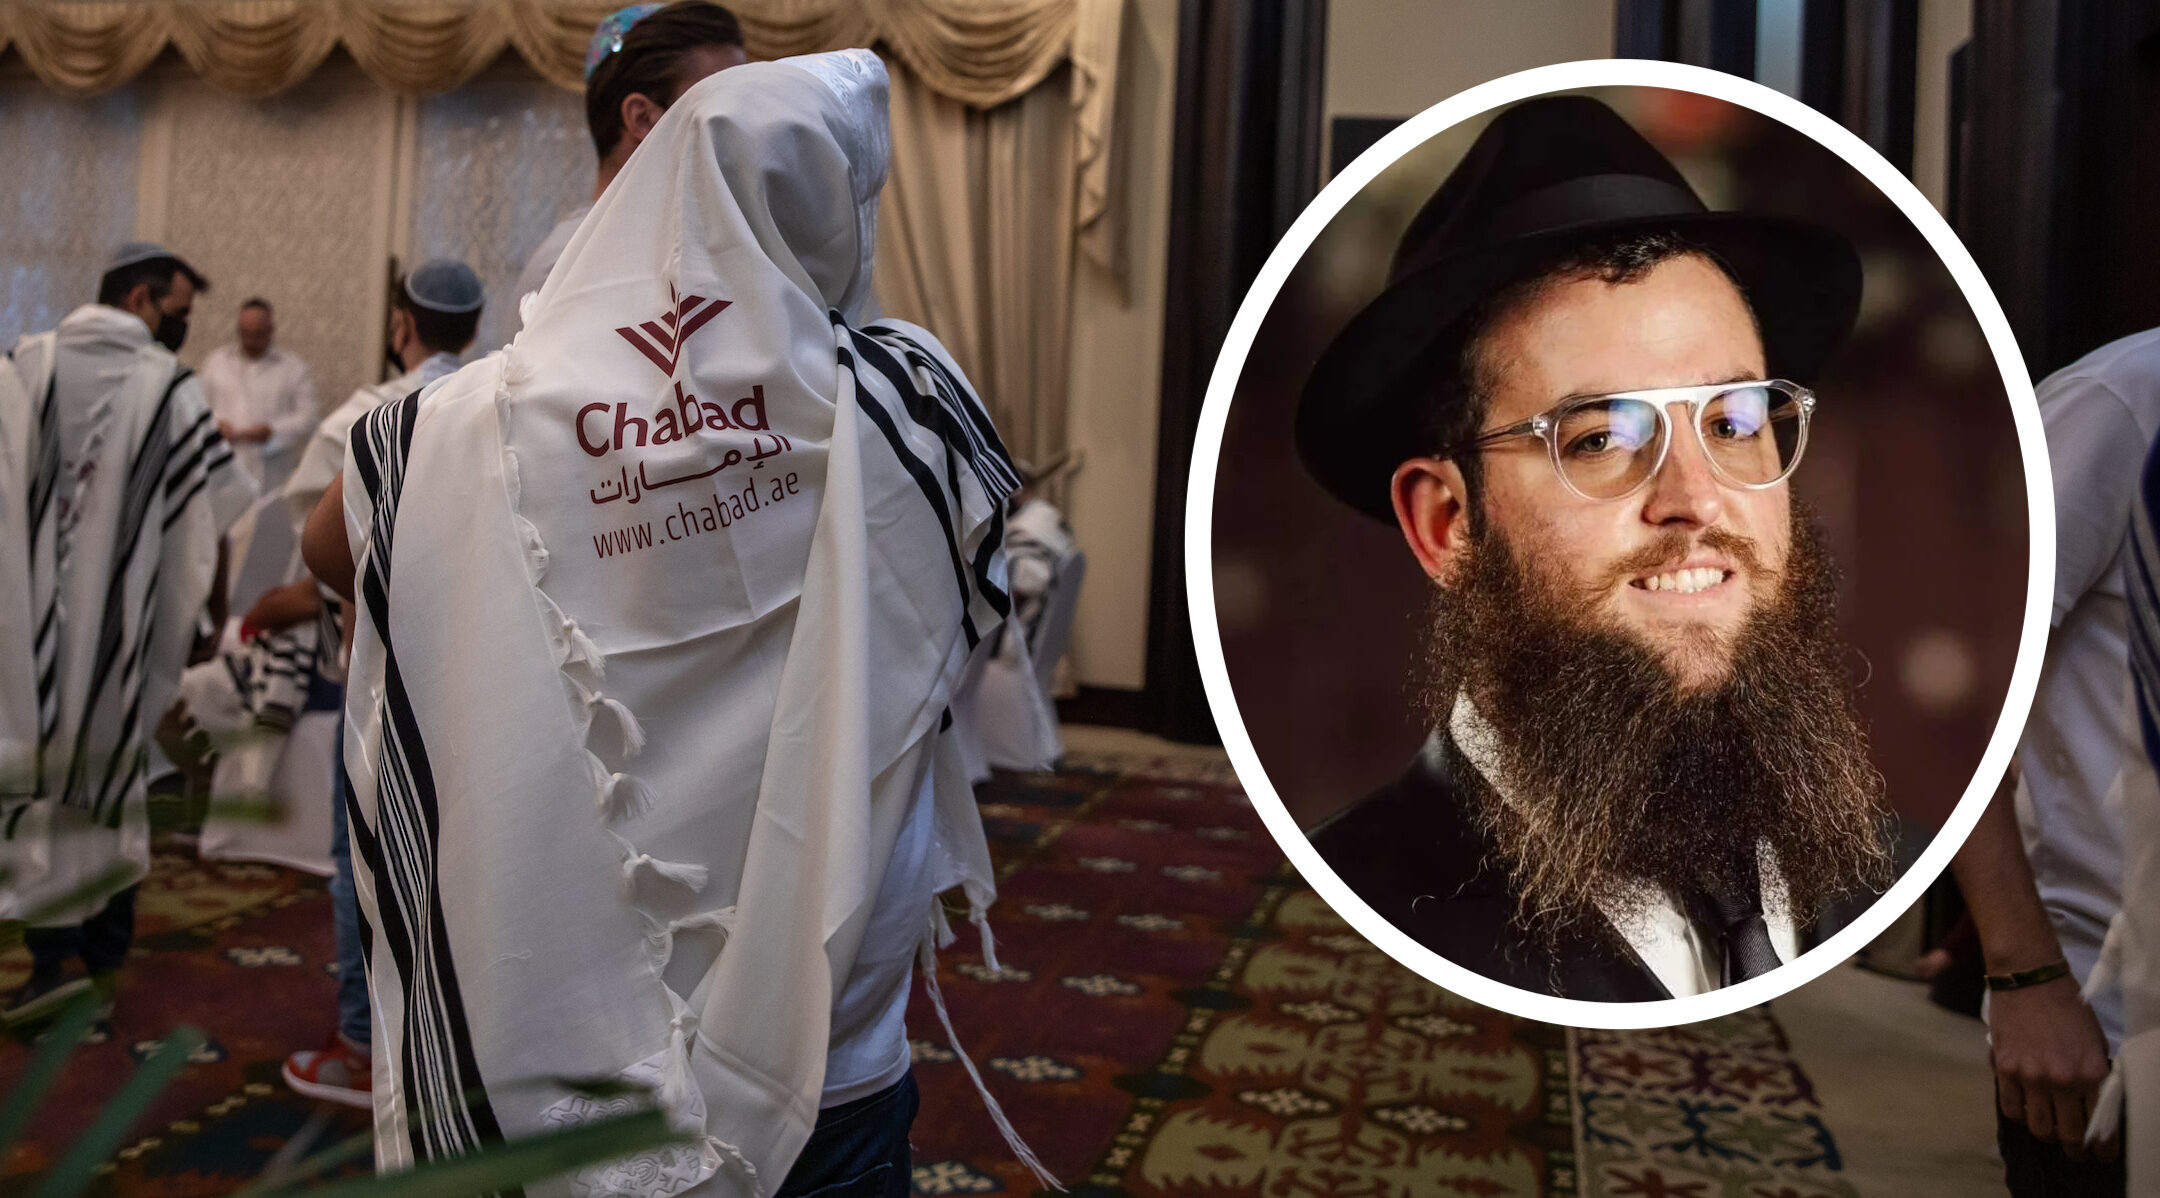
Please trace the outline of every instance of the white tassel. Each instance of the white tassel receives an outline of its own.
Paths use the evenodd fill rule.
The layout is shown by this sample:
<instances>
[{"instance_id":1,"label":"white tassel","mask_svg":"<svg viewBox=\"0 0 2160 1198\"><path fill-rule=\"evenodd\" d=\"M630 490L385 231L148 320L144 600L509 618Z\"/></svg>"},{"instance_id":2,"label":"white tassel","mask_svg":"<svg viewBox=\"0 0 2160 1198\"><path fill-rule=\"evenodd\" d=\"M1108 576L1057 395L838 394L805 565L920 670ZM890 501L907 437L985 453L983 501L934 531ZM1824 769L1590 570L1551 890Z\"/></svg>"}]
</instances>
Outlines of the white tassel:
<instances>
[{"instance_id":1,"label":"white tassel","mask_svg":"<svg viewBox=\"0 0 2160 1198\"><path fill-rule=\"evenodd\" d=\"M1065 1187L1045 1168L1032 1150L1021 1138L990 1091L975 1064L959 1042L944 1001L937 977L935 954L927 937L921 947L920 958L928 995L953 1052L960 1060L979 1093L993 1122L1014 1154L1047 1187L1065 1193Z\"/></svg>"},{"instance_id":2,"label":"white tassel","mask_svg":"<svg viewBox=\"0 0 2160 1198\"><path fill-rule=\"evenodd\" d=\"M657 977L664 970L673 953L673 937L670 931L648 919L648 930L643 937L643 943L647 956L649 966Z\"/></svg>"},{"instance_id":3,"label":"white tassel","mask_svg":"<svg viewBox=\"0 0 2160 1198\"><path fill-rule=\"evenodd\" d=\"M587 700L589 706L597 705L610 711L617 719L622 733L625 757L634 755L642 749L645 739L642 727L628 707L618 700L596 693Z\"/></svg>"},{"instance_id":4,"label":"white tassel","mask_svg":"<svg viewBox=\"0 0 2160 1198\"><path fill-rule=\"evenodd\" d=\"M661 1077L660 1096L671 1120L676 1119L687 1103L687 1097L693 1084L689 1066L691 1042L697 1033L699 1016L670 991L667 996L673 1012L670 1021L670 1051ZM682 1130L698 1130L693 1126Z\"/></svg>"},{"instance_id":5,"label":"white tassel","mask_svg":"<svg viewBox=\"0 0 2160 1198\"><path fill-rule=\"evenodd\" d=\"M566 620L563 629L567 647L565 663L574 662L585 664L592 669L596 677L604 677L604 658L596 643L573 621Z\"/></svg>"},{"instance_id":6,"label":"white tassel","mask_svg":"<svg viewBox=\"0 0 2160 1198\"><path fill-rule=\"evenodd\" d=\"M638 852L626 859L622 868L625 878L634 881L637 870L643 868L664 879L694 890L702 889L706 883L708 875L707 868L702 865L670 862L657 859L646 853Z\"/></svg>"},{"instance_id":7,"label":"white tassel","mask_svg":"<svg viewBox=\"0 0 2160 1198\"><path fill-rule=\"evenodd\" d=\"M2119 1056L2098 1092L2089 1119L2083 1143L2088 1147L2115 1140L2120 1133L2125 1105L2125 1083L2122 1063Z\"/></svg>"},{"instance_id":8,"label":"white tassel","mask_svg":"<svg viewBox=\"0 0 2160 1198\"><path fill-rule=\"evenodd\" d=\"M755 1166L738 1148L714 1137L706 1136L704 1141L708 1148L717 1151L720 1157L734 1164L740 1168L752 1184L752 1191L759 1198L763 1198L767 1191L760 1180Z\"/></svg>"},{"instance_id":9,"label":"white tassel","mask_svg":"<svg viewBox=\"0 0 2160 1198\"><path fill-rule=\"evenodd\" d=\"M560 606L542 592L541 596L551 617L555 620L558 637L558 668L577 661L590 667L594 679L604 681L604 658L597 645ZM573 678L572 682L577 688L581 701L589 705L595 700L595 692Z\"/></svg>"},{"instance_id":10,"label":"white tassel","mask_svg":"<svg viewBox=\"0 0 2160 1198\"><path fill-rule=\"evenodd\" d=\"M603 815L612 820L636 818L651 809L656 797L650 786L635 776L618 772L609 774L602 788L601 809Z\"/></svg>"},{"instance_id":11,"label":"white tassel","mask_svg":"<svg viewBox=\"0 0 2160 1198\"><path fill-rule=\"evenodd\" d=\"M994 938L987 919L987 912L979 906L971 908L970 921L978 930L980 942L980 955L985 966L994 975L1002 972L996 953Z\"/></svg>"}]
</instances>

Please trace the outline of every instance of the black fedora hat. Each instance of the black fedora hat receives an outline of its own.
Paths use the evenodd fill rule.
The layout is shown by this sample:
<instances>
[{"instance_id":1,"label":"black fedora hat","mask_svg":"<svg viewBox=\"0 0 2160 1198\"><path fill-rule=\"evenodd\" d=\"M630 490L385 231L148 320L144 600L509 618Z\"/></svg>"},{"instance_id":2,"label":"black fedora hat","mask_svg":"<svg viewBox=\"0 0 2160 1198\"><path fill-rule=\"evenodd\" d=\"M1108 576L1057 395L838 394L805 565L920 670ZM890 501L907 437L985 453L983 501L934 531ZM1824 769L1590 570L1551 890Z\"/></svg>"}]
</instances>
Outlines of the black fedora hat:
<instances>
[{"instance_id":1,"label":"black fedora hat","mask_svg":"<svg viewBox=\"0 0 2160 1198\"><path fill-rule=\"evenodd\" d=\"M1611 108L1586 96L1548 96L1520 103L1496 116L1414 219L1397 246L1386 287L1337 334L1308 376L1296 415L1295 442L1307 470L1330 492L1367 515L1393 523L1390 480L1400 462L1441 448L1426 443L1435 349L1482 301L1571 245L1596 237L1665 231L1716 254L1739 281L1759 321L1771 375L1807 382L1853 326L1863 284L1858 256L1840 234L1806 221L1752 213L1709 211L1669 161Z\"/></svg>"}]
</instances>

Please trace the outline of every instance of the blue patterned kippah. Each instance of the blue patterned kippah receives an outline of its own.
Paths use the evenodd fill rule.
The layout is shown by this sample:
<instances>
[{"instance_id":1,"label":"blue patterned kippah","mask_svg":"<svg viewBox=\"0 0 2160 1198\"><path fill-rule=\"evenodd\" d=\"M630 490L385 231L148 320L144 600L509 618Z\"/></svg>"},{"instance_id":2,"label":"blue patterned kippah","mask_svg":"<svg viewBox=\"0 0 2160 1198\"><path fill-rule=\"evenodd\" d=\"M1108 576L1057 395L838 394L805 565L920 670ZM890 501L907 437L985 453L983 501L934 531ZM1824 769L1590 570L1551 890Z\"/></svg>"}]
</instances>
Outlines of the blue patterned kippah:
<instances>
[{"instance_id":1,"label":"blue patterned kippah","mask_svg":"<svg viewBox=\"0 0 2160 1198\"><path fill-rule=\"evenodd\" d=\"M625 7L611 14L599 23L589 44L584 65L584 78L589 81L601 63L609 54L621 50L624 36L635 24L665 5L661 3L640 3Z\"/></svg>"}]
</instances>

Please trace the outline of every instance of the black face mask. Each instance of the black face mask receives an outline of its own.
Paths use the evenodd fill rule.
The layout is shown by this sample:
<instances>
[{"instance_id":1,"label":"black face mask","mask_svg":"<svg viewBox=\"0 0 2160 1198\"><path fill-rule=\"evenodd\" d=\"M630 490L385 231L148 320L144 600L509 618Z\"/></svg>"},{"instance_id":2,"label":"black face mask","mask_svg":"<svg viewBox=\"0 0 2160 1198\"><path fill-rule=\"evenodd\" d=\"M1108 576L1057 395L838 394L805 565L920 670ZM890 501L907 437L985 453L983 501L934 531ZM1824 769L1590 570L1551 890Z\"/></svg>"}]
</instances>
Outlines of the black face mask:
<instances>
[{"instance_id":1,"label":"black face mask","mask_svg":"<svg viewBox=\"0 0 2160 1198\"><path fill-rule=\"evenodd\" d=\"M186 316L172 313L161 313L158 324L153 333L153 340L176 354L184 343L188 330L188 320Z\"/></svg>"}]
</instances>

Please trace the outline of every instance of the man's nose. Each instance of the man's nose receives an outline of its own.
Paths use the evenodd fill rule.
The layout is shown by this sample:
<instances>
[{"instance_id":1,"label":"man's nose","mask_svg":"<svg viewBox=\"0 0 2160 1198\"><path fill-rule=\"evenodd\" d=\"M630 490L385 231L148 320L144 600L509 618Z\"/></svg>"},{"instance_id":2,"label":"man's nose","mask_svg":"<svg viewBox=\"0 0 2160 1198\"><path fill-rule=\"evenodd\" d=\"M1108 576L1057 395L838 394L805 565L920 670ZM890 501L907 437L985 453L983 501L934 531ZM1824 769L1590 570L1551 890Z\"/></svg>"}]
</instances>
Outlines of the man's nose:
<instances>
[{"instance_id":1,"label":"man's nose","mask_svg":"<svg viewBox=\"0 0 2160 1198\"><path fill-rule=\"evenodd\" d=\"M1671 427L1670 440L1664 462L1651 483L1643 508L1644 521L1657 525L1676 524L1703 528L1717 522L1723 512L1724 488L1716 478L1693 424L1691 406L1678 402L1667 409Z\"/></svg>"}]
</instances>

